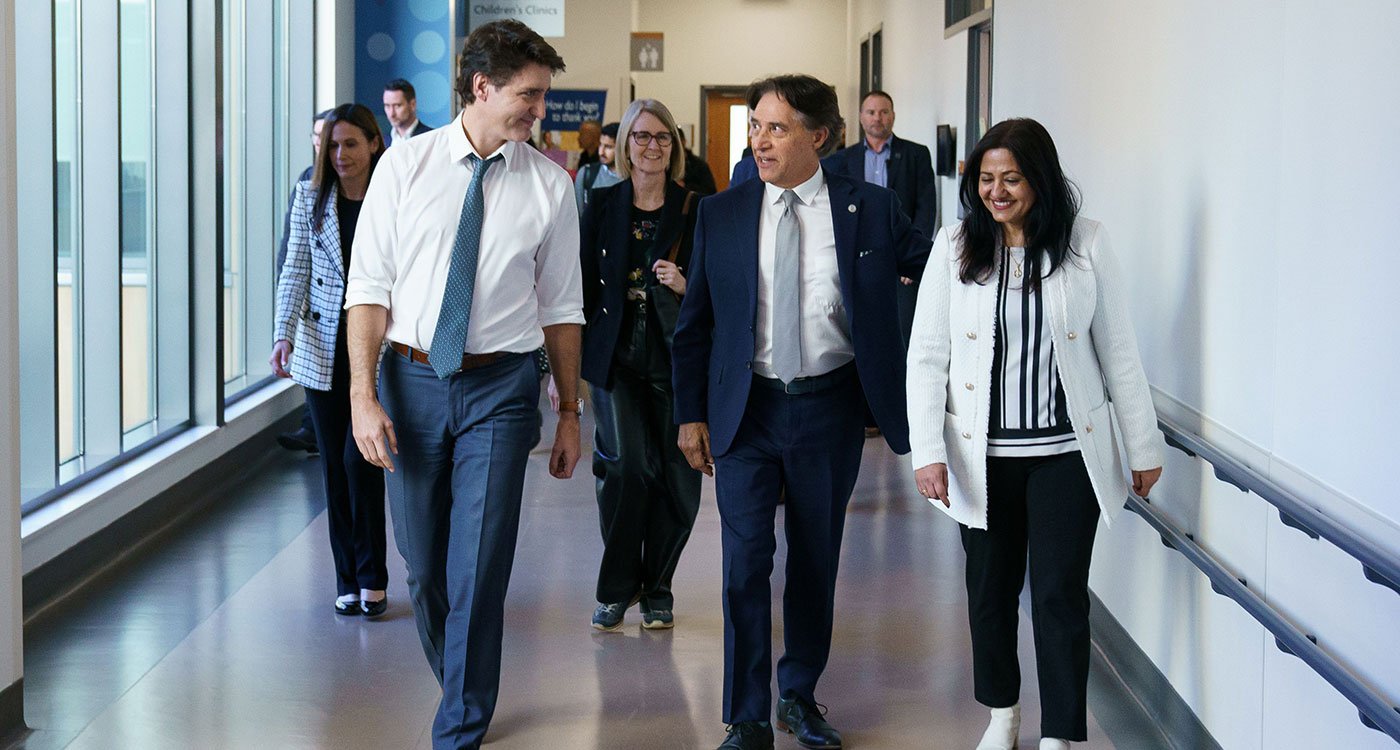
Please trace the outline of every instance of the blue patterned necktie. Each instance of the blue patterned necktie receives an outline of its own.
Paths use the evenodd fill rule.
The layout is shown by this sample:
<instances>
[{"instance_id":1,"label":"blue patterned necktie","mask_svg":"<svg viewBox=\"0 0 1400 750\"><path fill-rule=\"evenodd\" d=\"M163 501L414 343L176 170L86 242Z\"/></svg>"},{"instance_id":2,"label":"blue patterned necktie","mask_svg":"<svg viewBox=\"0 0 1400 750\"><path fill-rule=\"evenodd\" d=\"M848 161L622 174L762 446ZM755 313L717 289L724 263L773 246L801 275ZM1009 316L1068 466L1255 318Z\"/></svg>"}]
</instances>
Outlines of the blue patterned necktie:
<instances>
[{"instance_id":1,"label":"blue patterned necktie","mask_svg":"<svg viewBox=\"0 0 1400 750\"><path fill-rule=\"evenodd\" d=\"M452 254L441 307L428 360L440 379L446 379L460 369L465 349L479 256L480 239L484 215L483 179L490 167L504 157L499 154L483 162L477 154L470 154L468 158L473 168L473 174L462 208Z\"/></svg>"},{"instance_id":2,"label":"blue patterned necktie","mask_svg":"<svg viewBox=\"0 0 1400 750\"><path fill-rule=\"evenodd\" d=\"M773 289L772 368L778 379L785 383L791 382L801 369L802 361L800 327L801 305L800 255L801 227L793 205L798 199L793 190L785 190L781 197L785 207L777 225Z\"/></svg>"}]
</instances>

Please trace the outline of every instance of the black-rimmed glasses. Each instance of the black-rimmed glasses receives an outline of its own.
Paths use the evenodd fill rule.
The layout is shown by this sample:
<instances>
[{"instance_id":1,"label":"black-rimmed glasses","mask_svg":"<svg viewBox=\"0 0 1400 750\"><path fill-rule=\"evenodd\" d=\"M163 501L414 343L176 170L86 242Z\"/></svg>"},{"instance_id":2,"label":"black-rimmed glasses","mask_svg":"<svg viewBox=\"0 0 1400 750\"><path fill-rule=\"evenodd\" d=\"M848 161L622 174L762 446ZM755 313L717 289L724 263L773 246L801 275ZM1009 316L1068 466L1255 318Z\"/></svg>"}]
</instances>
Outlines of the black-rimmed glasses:
<instances>
[{"instance_id":1,"label":"black-rimmed glasses","mask_svg":"<svg viewBox=\"0 0 1400 750\"><path fill-rule=\"evenodd\" d=\"M648 146L654 141L660 147L670 146L673 141L673 135L669 132L662 132L654 133L643 131L633 131L629 135L634 144L640 147L644 148Z\"/></svg>"}]
</instances>

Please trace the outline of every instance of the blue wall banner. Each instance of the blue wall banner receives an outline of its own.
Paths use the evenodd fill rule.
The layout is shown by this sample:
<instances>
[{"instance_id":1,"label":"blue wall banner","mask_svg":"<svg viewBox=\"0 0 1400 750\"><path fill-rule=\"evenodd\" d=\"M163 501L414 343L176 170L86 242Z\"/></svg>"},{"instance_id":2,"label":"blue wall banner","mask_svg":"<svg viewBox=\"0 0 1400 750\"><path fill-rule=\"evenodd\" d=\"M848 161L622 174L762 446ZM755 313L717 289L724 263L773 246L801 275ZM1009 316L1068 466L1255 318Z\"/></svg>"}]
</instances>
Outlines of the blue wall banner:
<instances>
[{"instance_id":1,"label":"blue wall banner","mask_svg":"<svg viewBox=\"0 0 1400 750\"><path fill-rule=\"evenodd\" d=\"M546 114L541 123L541 131L577 131L580 123L586 120L596 120L601 122L607 94L607 90L581 90L551 89L545 96Z\"/></svg>"},{"instance_id":2,"label":"blue wall banner","mask_svg":"<svg viewBox=\"0 0 1400 750\"><path fill-rule=\"evenodd\" d=\"M375 113L382 129L389 127L383 112L382 98L384 83L397 78L407 79L416 88L419 120L432 127L442 127L454 116L452 81L455 77L452 22L445 0L357 0L355 20L356 50L355 63L355 99Z\"/></svg>"}]
</instances>

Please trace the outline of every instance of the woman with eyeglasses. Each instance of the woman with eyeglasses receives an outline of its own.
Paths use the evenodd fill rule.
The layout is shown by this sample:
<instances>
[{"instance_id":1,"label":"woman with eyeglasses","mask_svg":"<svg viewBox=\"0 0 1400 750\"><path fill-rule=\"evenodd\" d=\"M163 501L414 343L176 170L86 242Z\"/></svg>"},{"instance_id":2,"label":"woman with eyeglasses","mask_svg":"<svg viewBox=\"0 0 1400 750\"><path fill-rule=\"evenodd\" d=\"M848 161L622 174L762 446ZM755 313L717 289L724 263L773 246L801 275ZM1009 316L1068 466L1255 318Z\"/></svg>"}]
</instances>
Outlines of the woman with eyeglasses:
<instances>
[{"instance_id":1,"label":"woman with eyeglasses","mask_svg":"<svg viewBox=\"0 0 1400 750\"><path fill-rule=\"evenodd\" d=\"M303 385L321 457L330 537L338 594L333 610L339 615L375 618L386 612L385 590L387 586L384 472L365 460L351 434L349 388L350 379L344 314L345 276L361 205L373 171L384 149L376 119L366 106L344 103L327 113L312 177L297 184L293 195L286 259L278 281L273 352L269 358L273 373Z\"/></svg>"},{"instance_id":2,"label":"woman with eyeglasses","mask_svg":"<svg viewBox=\"0 0 1400 750\"><path fill-rule=\"evenodd\" d=\"M631 103L619 125L615 167L623 182L593 191L582 219L581 246L586 323L583 340L582 377L595 387L609 391L619 459L607 469L617 474L598 484L598 503L604 551L599 570L592 626L599 631L620 630L626 610L639 601L644 629L673 628L672 577L695 520L699 505L700 477L677 447L678 429L672 418L670 343L686 281L695 221L697 196L676 183L685 171L675 119L661 102L646 98Z\"/></svg>"},{"instance_id":3,"label":"woman with eyeglasses","mask_svg":"<svg viewBox=\"0 0 1400 750\"><path fill-rule=\"evenodd\" d=\"M975 698L991 710L990 722L977 750L1013 750L1019 735L1018 601L1028 567L1041 712L1039 749L1060 750L1087 739L1086 698L1090 652L1088 576L1099 518L1109 525L1129 491L1115 433L1122 434L1134 493L1145 498L1162 473L1164 447L1126 304L1127 292L1102 225L1079 215L1078 192L1065 175L1049 132L1033 119L1011 119L992 127L969 154L960 192L966 219L938 233L920 287L908 357L907 388L913 464L918 491L961 524L972 648Z\"/></svg>"}]
</instances>

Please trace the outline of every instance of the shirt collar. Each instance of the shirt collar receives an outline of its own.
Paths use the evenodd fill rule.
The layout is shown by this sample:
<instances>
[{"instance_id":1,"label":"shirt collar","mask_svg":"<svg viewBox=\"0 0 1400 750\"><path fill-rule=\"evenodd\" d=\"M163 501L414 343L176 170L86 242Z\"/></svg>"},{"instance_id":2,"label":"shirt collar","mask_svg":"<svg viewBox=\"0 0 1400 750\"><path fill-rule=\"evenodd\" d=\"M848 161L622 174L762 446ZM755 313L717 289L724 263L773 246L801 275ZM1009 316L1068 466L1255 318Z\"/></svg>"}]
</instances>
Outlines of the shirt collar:
<instances>
[{"instance_id":1,"label":"shirt collar","mask_svg":"<svg viewBox=\"0 0 1400 750\"><path fill-rule=\"evenodd\" d=\"M892 132L890 137L886 140L882 149L878 150L872 149L868 140L862 135L861 142L867 152L872 152L878 155L884 156L890 153L892 145L896 138Z\"/></svg>"},{"instance_id":2,"label":"shirt collar","mask_svg":"<svg viewBox=\"0 0 1400 750\"><path fill-rule=\"evenodd\" d=\"M419 123L418 119L415 118L415 120L403 129L393 128L394 134L396 138L401 137L411 137L412 133L417 127Z\"/></svg>"},{"instance_id":3,"label":"shirt collar","mask_svg":"<svg viewBox=\"0 0 1400 750\"><path fill-rule=\"evenodd\" d=\"M449 159L454 162L460 162L466 159L469 155L474 154L482 158L489 158L498 154L502 154L507 168L511 166L516 157L516 151L523 144L507 141L493 153L485 157L478 153L467 137L463 124L463 117L459 115L454 121L454 125L448 129Z\"/></svg>"},{"instance_id":4,"label":"shirt collar","mask_svg":"<svg viewBox=\"0 0 1400 750\"><path fill-rule=\"evenodd\" d=\"M802 203L808 206L812 205L818 193L825 183L824 172L819 166L815 173L807 180L792 189ZM765 183L765 196L768 203L772 204L780 202L782 195L786 189L769 183Z\"/></svg>"}]
</instances>

